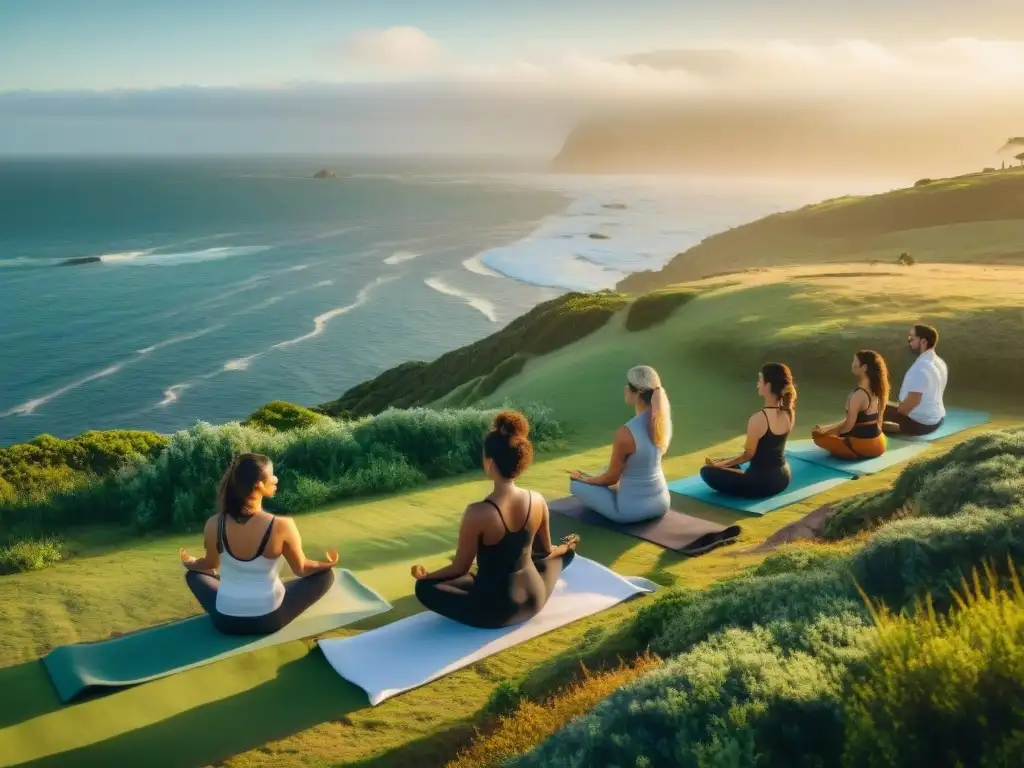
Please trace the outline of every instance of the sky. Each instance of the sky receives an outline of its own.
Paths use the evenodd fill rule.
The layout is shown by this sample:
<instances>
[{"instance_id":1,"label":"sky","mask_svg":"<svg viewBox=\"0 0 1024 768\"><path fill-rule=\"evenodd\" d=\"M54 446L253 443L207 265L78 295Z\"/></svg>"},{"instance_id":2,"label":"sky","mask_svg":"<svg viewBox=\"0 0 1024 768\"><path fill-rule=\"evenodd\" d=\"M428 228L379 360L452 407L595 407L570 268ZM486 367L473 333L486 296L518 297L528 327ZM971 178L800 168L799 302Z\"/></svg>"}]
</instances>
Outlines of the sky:
<instances>
[{"instance_id":1,"label":"sky","mask_svg":"<svg viewBox=\"0 0 1024 768\"><path fill-rule=\"evenodd\" d=\"M595 105L628 100L756 99L768 94L890 94L893 99L1000 97L1024 86L1024 3L1019 0L663 0L556 0L284 0L0 0L0 153L172 150L176 145L216 151L225 146L290 150L305 146L316 150L468 147L479 151L550 152ZM282 127L281 111L304 116Z\"/></svg>"}]
</instances>

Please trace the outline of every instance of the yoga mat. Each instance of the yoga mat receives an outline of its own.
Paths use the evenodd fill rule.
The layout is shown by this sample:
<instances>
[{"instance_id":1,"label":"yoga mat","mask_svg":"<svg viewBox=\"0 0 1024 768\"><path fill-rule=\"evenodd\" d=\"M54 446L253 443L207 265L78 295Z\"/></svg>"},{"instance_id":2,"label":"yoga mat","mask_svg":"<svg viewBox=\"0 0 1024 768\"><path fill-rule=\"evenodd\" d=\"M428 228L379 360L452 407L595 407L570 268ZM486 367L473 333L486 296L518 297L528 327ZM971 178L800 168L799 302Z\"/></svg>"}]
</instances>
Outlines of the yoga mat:
<instances>
[{"instance_id":1,"label":"yoga mat","mask_svg":"<svg viewBox=\"0 0 1024 768\"><path fill-rule=\"evenodd\" d=\"M790 486L782 493L766 499L747 499L721 494L707 486L698 474L669 483L668 487L672 492L715 505L761 515L805 499L853 479L853 475L792 457L788 460L792 475Z\"/></svg>"},{"instance_id":2,"label":"yoga mat","mask_svg":"<svg viewBox=\"0 0 1024 768\"><path fill-rule=\"evenodd\" d=\"M336 581L329 592L279 632L264 636L229 636L217 631L206 614L200 615L101 641L61 646L50 652L43 662L62 702L67 702L90 688L122 687L142 683L211 663L233 656L327 632L389 610L391 606L346 569L335 569Z\"/></svg>"},{"instance_id":3,"label":"yoga mat","mask_svg":"<svg viewBox=\"0 0 1024 768\"><path fill-rule=\"evenodd\" d=\"M628 580L597 563L577 555L557 583L555 591L541 612L527 622L503 629L488 630L469 627L429 611L423 612L352 637L320 640L319 645L329 663L340 676L363 689L373 707L394 696L419 687L501 651L608 608L636 594L656 591L656 585L645 579Z\"/></svg>"},{"instance_id":4,"label":"yoga mat","mask_svg":"<svg viewBox=\"0 0 1024 768\"><path fill-rule=\"evenodd\" d=\"M930 434L921 436L900 435L898 439L916 442L929 442L947 437L986 423L991 419L990 414L978 411L963 409L949 408L942 426Z\"/></svg>"},{"instance_id":5,"label":"yoga mat","mask_svg":"<svg viewBox=\"0 0 1024 768\"><path fill-rule=\"evenodd\" d=\"M928 448L924 443L909 443L889 437L887 450L881 457L867 459L859 459L854 461L837 458L815 445L812 439L789 442L786 452L789 458L796 458L816 464L849 473L858 476L870 475L904 462L908 461Z\"/></svg>"},{"instance_id":6,"label":"yoga mat","mask_svg":"<svg viewBox=\"0 0 1024 768\"><path fill-rule=\"evenodd\" d=\"M663 516L653 520L627 524L616 523L587 507L573 496L549 502L549 511L586 523L645 540L665 548L689 555L701 554L721 545L731 543L742 531L737 525L725 526L670 510Z\"/></svg>"}]
</instances>

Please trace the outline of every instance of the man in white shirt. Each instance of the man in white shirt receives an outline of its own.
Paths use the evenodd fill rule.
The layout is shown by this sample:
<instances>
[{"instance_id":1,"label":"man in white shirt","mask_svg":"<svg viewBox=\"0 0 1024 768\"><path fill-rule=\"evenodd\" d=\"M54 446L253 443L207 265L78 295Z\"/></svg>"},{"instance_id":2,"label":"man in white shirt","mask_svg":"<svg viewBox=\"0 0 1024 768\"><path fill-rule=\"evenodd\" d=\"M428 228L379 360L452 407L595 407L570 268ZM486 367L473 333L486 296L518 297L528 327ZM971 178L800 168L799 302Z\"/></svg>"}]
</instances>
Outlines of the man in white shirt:
<instances>
[{"instance_id":1,"label":"man in white shirt","mask_svg":"<svg viewBox=\"0 0 1024 768\"><path fill-rule=\"evenodd\" d=\"M888 434L924 435L935 431L943 424L946 413L942 397L948 380L947 364L935 352L939 337L937 330L931 326L918 324L913 326L908 336L909 350L918 357L905 375L897 404L886 405L883 430Z\"/></svg>"}]
</instances>

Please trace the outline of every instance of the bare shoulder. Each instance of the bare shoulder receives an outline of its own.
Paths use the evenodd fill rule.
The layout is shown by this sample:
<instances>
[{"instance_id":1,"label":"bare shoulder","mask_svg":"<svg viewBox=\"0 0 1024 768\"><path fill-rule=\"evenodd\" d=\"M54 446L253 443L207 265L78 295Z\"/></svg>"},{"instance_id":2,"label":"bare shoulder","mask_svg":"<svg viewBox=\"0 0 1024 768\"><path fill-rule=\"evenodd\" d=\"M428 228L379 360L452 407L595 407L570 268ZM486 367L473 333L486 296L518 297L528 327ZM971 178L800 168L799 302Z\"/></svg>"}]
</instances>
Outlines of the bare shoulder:
<instances>
[{"instance_id":1,"label":"bare shoulder","mask_svg":"<svg viewBox=\"0 0 1024 768\"><path fill-rule=\"evenodd\" d=\"M209 517L204 526L204 532L208 533L216 531L218 527L220 518L220 513L213 515Z\"/></svg>"},{"instance_id":2,"label":"bare shoulder","mask_svg":"<svg viewBox=\"0 0 1024 768\"><path fill-rule=\"evenodd\" d=\"M763 433L768 429L768 420L766 412L763 410L759 410L750 416L748 420L748 431L753 431Z\"/></svg>"}]
</instances>

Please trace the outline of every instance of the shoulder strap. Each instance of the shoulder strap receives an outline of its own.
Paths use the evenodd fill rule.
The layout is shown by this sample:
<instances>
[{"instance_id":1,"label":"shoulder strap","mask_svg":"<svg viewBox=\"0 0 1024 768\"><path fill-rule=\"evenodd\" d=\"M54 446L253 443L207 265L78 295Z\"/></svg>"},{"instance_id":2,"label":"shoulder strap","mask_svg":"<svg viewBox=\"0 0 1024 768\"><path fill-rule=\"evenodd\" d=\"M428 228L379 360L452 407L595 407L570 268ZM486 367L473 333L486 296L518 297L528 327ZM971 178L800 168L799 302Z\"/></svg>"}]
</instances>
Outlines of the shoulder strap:
<instances>
[{"instance_id":1,"label":"shoulder strap","mask_svg":"<svg viewBox=\"0 0 1024 768\"><path fill-rule=\"evenodd\" d=\"M276 518L273 515L265 532L258 549L253 559L257 557L262 556L270 539Z\"/></svg>"},{"instance_id":2,"label":"shoulder strap","mask_svg":"<svg viewBox=\"0 0 1024 768\"><path fill-rule=\"evenodd\" d=\"M510 532L506 523L504 517L500 508L495 502L488 498L483 500L486 503L490 504L497 512L506 531L506 532Z\"/></svg>"},{"instance_id":3,"label":"shoulder strap","mask_svg":"<svg viewBox=\"0 0 1024 768\"><path fill-rule=\"evenodd\" d=\"M527 490L528 496L528 507L527 514L522 527L520 530L526 530L530 517L532 510L532 497L533 499L532 491Z\"/></svg>"},{"instance_id":4,"label":"shoulder strap","mask_svg":"<svg viewBox=\"0 0 1024 768\"><path fill-rule=\"evenodd\" d=\"M219 553L223 553L225 548L225 516L220 513L217 526L218 524L217 548Z\"/></svg>"}]
</instances>

